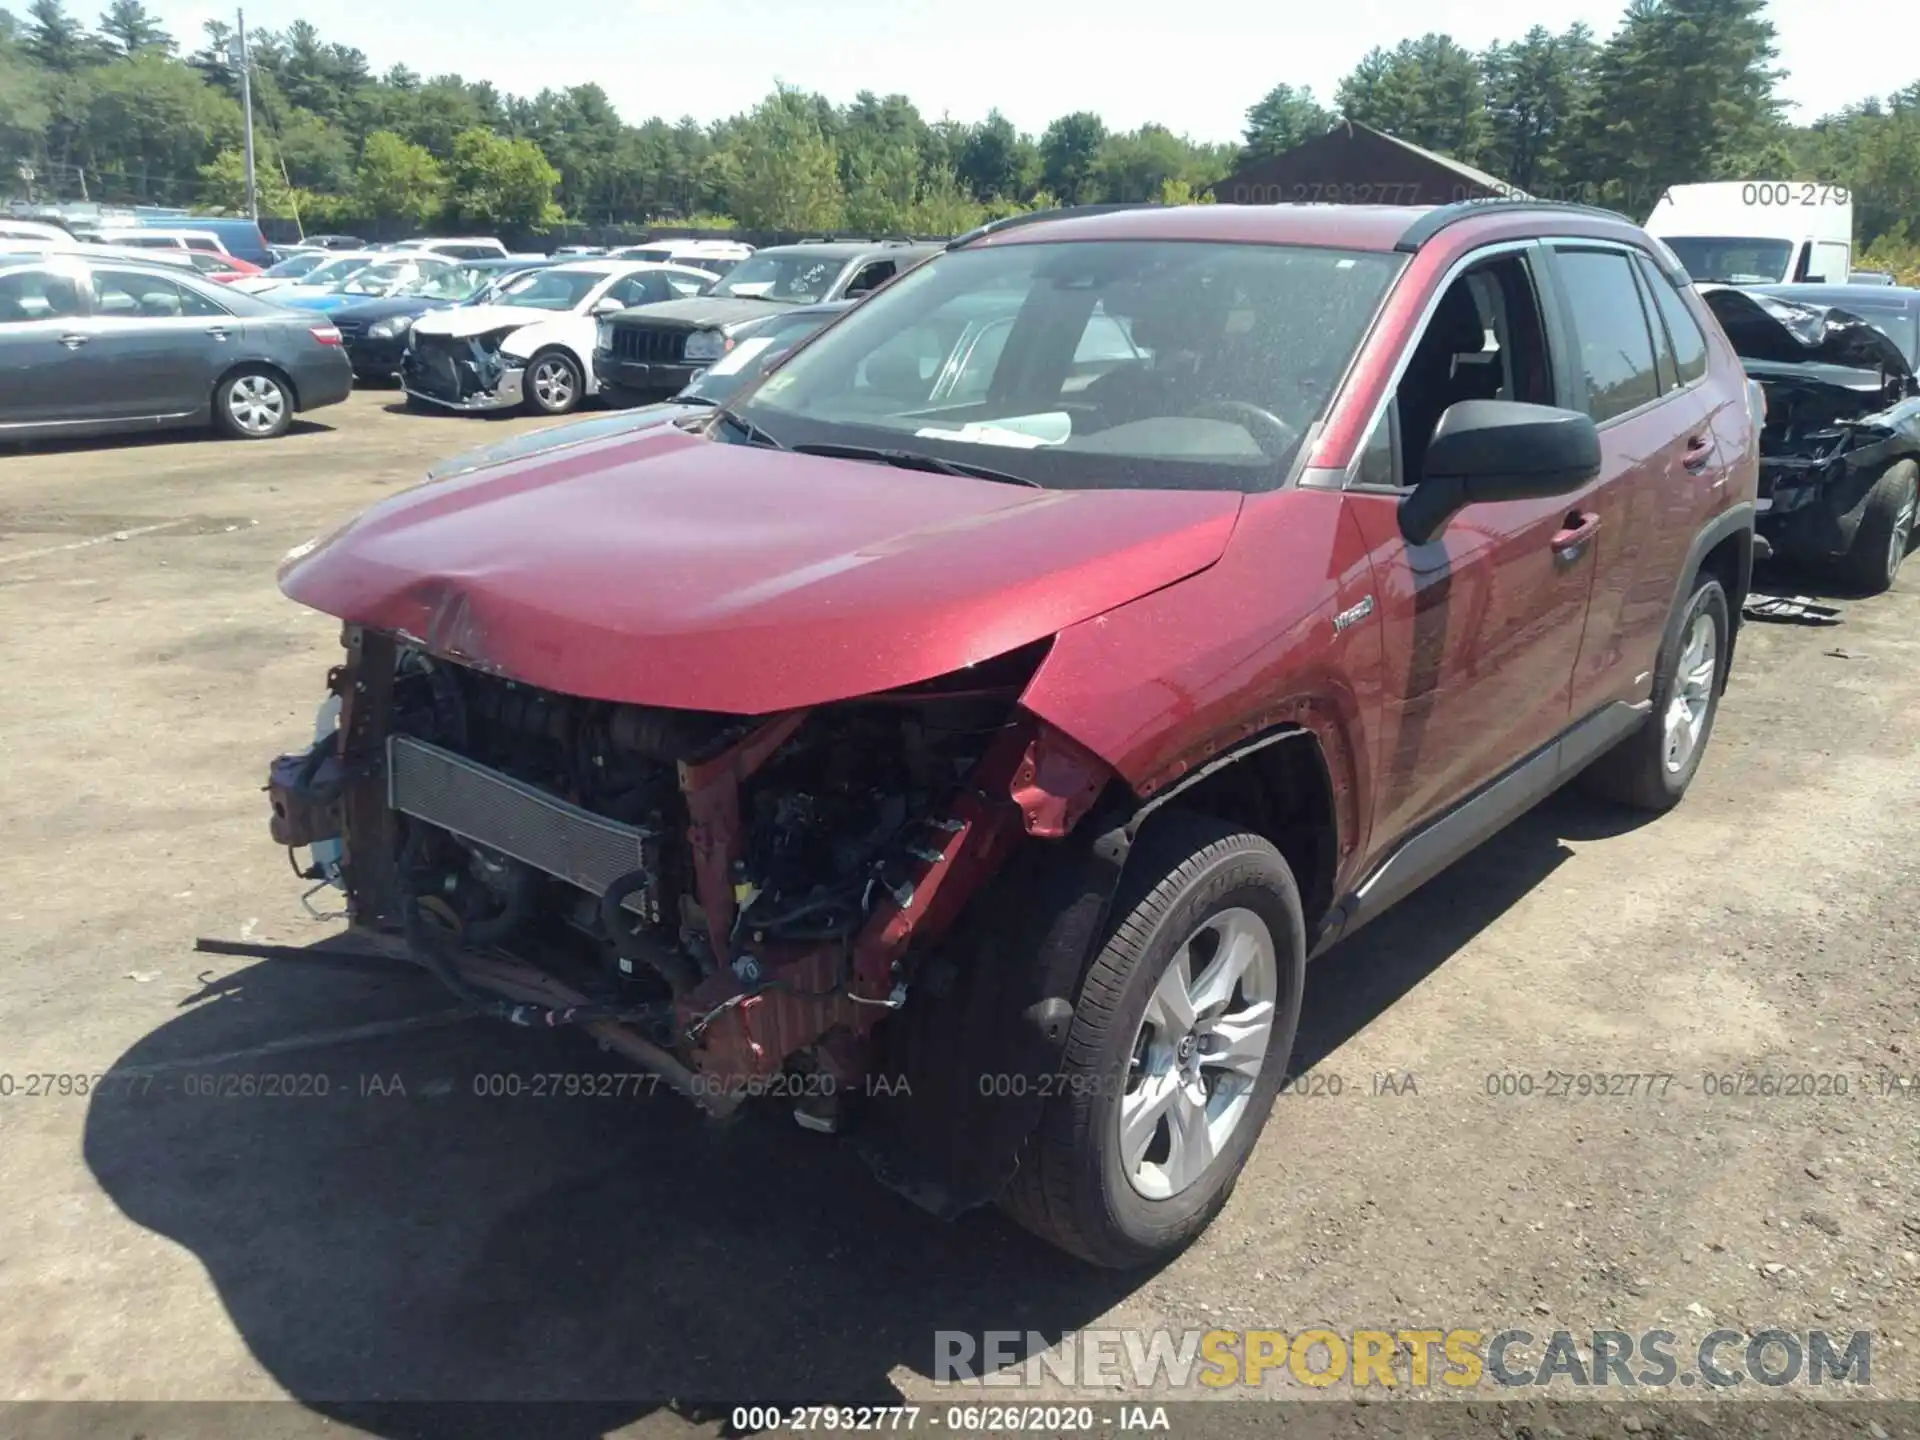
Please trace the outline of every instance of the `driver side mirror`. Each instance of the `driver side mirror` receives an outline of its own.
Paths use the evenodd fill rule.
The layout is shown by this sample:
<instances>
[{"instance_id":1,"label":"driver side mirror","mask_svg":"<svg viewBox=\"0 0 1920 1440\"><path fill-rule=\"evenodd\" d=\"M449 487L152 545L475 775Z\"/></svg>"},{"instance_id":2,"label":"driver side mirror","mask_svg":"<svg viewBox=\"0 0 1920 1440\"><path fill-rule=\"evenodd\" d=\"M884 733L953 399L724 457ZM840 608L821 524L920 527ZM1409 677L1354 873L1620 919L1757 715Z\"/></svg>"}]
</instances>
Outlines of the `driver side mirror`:
<instances>
[{"instance_id":1,"label":"driver side mirror","mask_svg":"<svg viewBox=\"0 0 1920 1440\"><path fill-rule=\"evenodd\" d=\"M609 315L619 312L627 307L620 301L611 297L605 297L595 302L590 309L590 315L597 317Z\"/></svg>"},{"instance_id":2,"label":"driver side mirror","mask_svg":"<svg viewBox=\"0 0 1920 1440\"><path fill-rule=\"evenodd\" d=\"M1436 536L1452 516L1467 505L1494 501L1551 497L1572 493L1588 483L1600 470L1601 450L1596 425L1585 413L1555 407L1501 400L1468 400L1455 403L1442 414L1426 451L1422 472L1413 491L1399 503L1399 530L1410 545L1425 544Z\"/></svg>"}]
</instances>

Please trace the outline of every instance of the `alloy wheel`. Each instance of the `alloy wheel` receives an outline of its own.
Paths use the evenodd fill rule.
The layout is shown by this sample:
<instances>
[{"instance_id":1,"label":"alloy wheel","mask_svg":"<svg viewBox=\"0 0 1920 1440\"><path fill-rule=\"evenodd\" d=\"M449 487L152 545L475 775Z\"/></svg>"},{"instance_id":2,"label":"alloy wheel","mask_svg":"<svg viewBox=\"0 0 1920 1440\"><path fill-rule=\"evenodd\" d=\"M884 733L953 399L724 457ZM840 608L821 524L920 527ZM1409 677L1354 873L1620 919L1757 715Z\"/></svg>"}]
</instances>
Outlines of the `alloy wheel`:
<instances>
[{"instance_id":1,"label":"alloy wheel","mask_svg":"<svg viewBox=\"0 0 1920 1440\"><path fill-rule=\"evenodd\" d=\"M560 357L549 356L535 365L531 378L531 385L538 403L547 410L561 410L571 404L575 395L576 383L570 364Z\"/></svg>"},{"instance_id":2,"label":"alloy wheel","mask_svg":"<svg viewBox=\"0 0 1920 1440\"><path fill-rule=\"evenodd\" d=\"M1278 964L1274 940L1264 921L1249 909L1231 908L1209 917L1181 944L1151 994L1133 1045L1127 1085L1117 1110L1121 1165L1133 1190L1148 1199L1167 1200L1197 1183L1243 1120L1270 1048L1278 995Z\"/></svg>"},{"instance_id":3,"label":"alloy wheel","mask_svg":"<svg viewBox=\"0 0 1920 1440\"><path fill-rule=\"evenodd\" d=\"M1890 537L1886 571L1889 584L1893 581L1906 556L1912 540L1917 513L1920 513L1920 486L1909 490L1895 518Z\"/></svg>"},{"instance_id":4,"label":"alloy wheel","mask_svg":"<svg viewBox=\"0 0 1920 1440\"><path fill-rule=\"evenodd\" d=\"M1694 616L1681 652L1674 686L1664 719L1664 761L1669 774L1684 770L1698 747L1710 713L1717 670L1717 632L1712 616L1704 612Z\"/></svg>"},{"instance_id":5,"label":"alloy wheel","mask_svg":"<svg viewBox=\"0 0 1920 1440\"><path fill-rule=\"evenodd\" d=\"M227 409L235 425L248 434L263 435L271 433L284 419L287 404L285 392L270 376L254 373L240 376L228 388Z\"/></svg>"}]
</instances>

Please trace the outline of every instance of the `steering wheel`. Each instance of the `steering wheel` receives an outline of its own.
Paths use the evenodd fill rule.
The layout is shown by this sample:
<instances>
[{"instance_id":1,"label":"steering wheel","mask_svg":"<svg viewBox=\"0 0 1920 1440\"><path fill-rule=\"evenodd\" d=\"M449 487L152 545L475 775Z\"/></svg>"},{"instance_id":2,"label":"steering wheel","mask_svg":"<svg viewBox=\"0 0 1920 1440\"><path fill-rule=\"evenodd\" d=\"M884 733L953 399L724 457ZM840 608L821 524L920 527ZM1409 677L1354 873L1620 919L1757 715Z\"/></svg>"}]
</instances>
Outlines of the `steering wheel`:
<instances>
[{"instance_id":1,"label":"steering wheel","mask_svg":"<svg viewBox=\"0 0 1920 1440\"><path fill-rule=\"evenodd\" d=\"M1290 449L1298 439L1296 431L1284 421L1263 408L1244 401L1222 399L1207 402L1189 413L1191 418L1212 419L1239 424L1249 432L1263 453L1276 458Z\"/></svg>"}]
</instances>

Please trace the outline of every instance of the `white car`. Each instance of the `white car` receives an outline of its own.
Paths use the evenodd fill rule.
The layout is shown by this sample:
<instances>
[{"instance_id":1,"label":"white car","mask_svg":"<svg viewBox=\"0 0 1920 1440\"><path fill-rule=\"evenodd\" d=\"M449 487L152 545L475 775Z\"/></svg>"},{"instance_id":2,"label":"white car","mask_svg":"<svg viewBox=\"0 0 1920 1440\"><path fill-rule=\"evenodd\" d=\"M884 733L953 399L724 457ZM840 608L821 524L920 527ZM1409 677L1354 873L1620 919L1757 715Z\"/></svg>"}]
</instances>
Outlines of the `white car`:
<instances>
[{"instance_id":1,"label":"white car","mask_svg":"<svg viewBox=\"0 0 1920 1440\"><path fill-rule=\"evenodd\" d=\"M610 260L588 260L541 268L513 278L500 288L493 303L459 306L422 315L412 326L401 369L402 385L413 403L460 411L493 411L521 406L537 415L566 415L599 391L591 362L598 318L632 306L698 295L715 282L712 273L686 266Z\"/></svg>"},{"instance_id":2,"label":"white car","mask_svg":"<svg viewBox=\"0 0 1920 1440\"><path fill-rule=\"evenodd\" d=\"M686 265L709 270L718 275L723 275L734 266L751 257L755 252L754 246L740 242L707 240L663 240L611 251L610 258Z\"/></svg>"},{"instance_id":3,"label":"white car","mask_svg":"<svg viewBox=\"0 0 1920 1440\"><path fill-rule=\"evenodd\" d=\"M511 258L505 244L496 237L428 237L395 242L392 248L399 250L417 250L462 260Z\"/></svg>"},{"instance_id":4,"label":"white car","mask_svg":"<svg viewBox=\"0 0 1920 1440\"><path fill-rule=\"evenodd\" d=\"M369 266L396 258L393 252L367 251L328 252L328 257L295 279L278 278L269 280L270 271L231 283L246 287L247 293L266 294L276 303L309 299L334 292L336 288Z\"/></svg>"}]
</instances>

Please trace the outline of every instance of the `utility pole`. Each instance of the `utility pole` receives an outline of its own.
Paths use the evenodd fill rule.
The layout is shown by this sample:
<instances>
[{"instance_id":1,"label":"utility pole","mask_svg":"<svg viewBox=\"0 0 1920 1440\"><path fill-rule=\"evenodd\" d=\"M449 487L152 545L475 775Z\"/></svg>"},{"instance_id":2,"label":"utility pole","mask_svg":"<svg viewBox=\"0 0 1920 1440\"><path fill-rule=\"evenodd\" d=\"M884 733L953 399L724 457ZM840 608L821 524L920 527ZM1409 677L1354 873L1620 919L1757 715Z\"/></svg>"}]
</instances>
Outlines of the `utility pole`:
<instances>
[{"instance_id":1,"label":"utility pole","mask_svg":"<svg viewBox=\"0 0 1920 1440\"><path fill-rule=\"evenodd\" d=\"M244 122L244 149L247 208L249 217L258 222L258 196L256 180L254 131L250 81L250 59L247 44L243 10L238 10L235 46L235 62L239 71Z\"/></svg>"}]
</instances>

